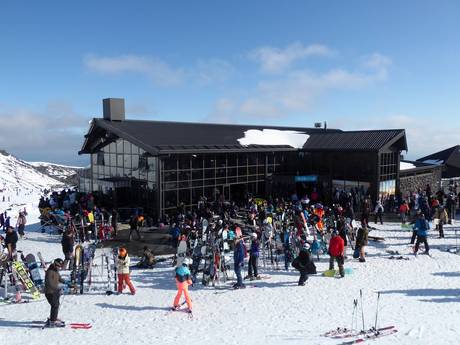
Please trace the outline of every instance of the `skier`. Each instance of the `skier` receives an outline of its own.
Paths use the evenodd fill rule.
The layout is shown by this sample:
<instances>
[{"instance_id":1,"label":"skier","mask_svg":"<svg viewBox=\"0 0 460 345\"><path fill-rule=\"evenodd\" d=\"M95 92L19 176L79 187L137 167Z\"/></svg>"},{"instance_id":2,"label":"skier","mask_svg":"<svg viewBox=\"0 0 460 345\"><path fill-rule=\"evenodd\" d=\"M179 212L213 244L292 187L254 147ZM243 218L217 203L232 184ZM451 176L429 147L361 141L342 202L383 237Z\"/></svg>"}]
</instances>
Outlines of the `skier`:
<instances>
[{"instance_id":1,"label":"skier","mask_svg":"<svg viewBox=\"0 0 460 345\"><path fill-rule=\"evenodd\" d=\"M252 233L251 238L252 236L251 246L249 251L250 255L249 254L248 273L248 277L250 280L259 279L261 278L258 274L258 269L259 247L259 243L257 233Z\"/></svg>"},{"instance_id":2,"label":"skier","mask_svg":"<svg viewBox=\"0 0 460 345\"><path fill-rule=\"evenodd\" d=\"M246 249L244 243L244 242L241 236L237 236L235 239L234 256L234 270L237 277L237 281L233 286L234 290L235 289L245 288L242 277L241 272L242 267L244 267L244 259L246 255Z\"/></svg>"},{"instance_id":3,"label":"skier","mask_svg":"<svg viewBox=\"0 0 460 345\"><path fill-rule=\"evenodd\" d=\"M118 282L118 293L122 295L124 283L128 286L132 295L135 295L136 291L133 284L130 279L130 259L128 254L126 248L120 246L119 253L117 262Z\"/></svg>"},{"instance_id":4,"label":"skier","mask_svg":"<svg viewBox=\"0 0 460 345\"><path fill-rule=\"evenodd\" d=\"M443 227L444 224L447 224L448 219L448 215L447 212L443 206L438 206L438 207L435 212L435 219L436 217L439 221L437 227L439 231L439 238L444 238L444 234Z\"/></svg>"},{"instance_id":5,"label":"skier","mask_svg":"<svg viewBox=\"0 0 460 345\"><path fill-rule=\"evenodd\" d=\"M174 299L172 310L178 310L180 307L180 299L183 292L187 303L188 308L187 312L192 314L192 302L188 290L189 285L193 285L190 271L188 267L191 263L191 261L189 258L185 258L181 265L175 269L175 273L176 285L178 290L176 295Z\"/></svg>"},{"instance_id":6,"label":"skier","mask_svg":"<svg viewBox=\"0 0 460 345\"><path fill-rule=\"evenodd\" d=\"M23 212L19 212L19 214L16 225L19 234L21 239L24 237L24 232L25 226L27 221L25 216Z\"/></svg>"},{"instance_id":7,"label":"skier","mask_svg":"<svg viewBox=\"0 0 460 345\"><path fill-rule=\"evenodd\" d=\"M425 248L425 254L429 255L429 246L427 240L427 231L429 230L429 226L428 222L425 218L424 214L422 213L421 212L415 223L413 228L417 233L417 240L415 244L414 251L414 255L417 255L420 243L424 242Z\"/></svg>"},{"instance_id":8,"label":"skier","mask_svg":"<svg viewBox=\"0 0 460 345\"><path fill-rule=\"evenodd\" d=\"M344 269L344 241L342 237L338 233L335 229L332 233L332 236L329 243L329 253L330 257L329 264L329 270L334 270L334 261L337 261L339 268L340 277L344 277L345 274Z\"/></svg>"},{"instance_id":9,"label":"skier","mask_svg":"<svg viewBox=\"0 0 460 345\"><path fill-rule=\"evenodd\" d=\"M50 316L47 321L46 324L47 327L64 327L64 322L58 319L58 314L60 302L61 288L60 283L64 283L64 281L60 275L58 271L62 269L64 261L58 257L48 268L46 272L45 279L45 295L47 300L51 307Z\"/></svg>"}]
</instances>

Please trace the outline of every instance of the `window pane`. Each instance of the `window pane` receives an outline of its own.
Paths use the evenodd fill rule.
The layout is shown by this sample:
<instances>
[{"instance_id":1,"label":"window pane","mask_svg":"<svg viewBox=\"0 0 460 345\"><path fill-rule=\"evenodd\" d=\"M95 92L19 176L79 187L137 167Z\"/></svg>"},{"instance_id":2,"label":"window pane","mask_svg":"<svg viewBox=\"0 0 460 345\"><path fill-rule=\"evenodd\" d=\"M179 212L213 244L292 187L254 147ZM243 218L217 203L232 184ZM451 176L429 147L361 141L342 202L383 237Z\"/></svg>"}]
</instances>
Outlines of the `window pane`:
<instances>
[{"instance_id":1,"label":"window pane","mask_svg":"<svg viewBox=\"0 0 460 345\"><path fill-rule=\"evenodd\" d=\"M116 146L117 154L122 154L123 152L123 141L124 140L120 139L116 142Z\"/></svg>"},{"instance_id":2,"label":"window pane","mask_svg":"<svg viewBox=\"0 0 460 345\"><path fill-rule=\"evenodd\" d=\"M132 155L126 154L124 156L124 168L127 169L131 169L131 156Z\"/></svg>"},{"instance_id":3,"label":"window pane","mask_svg":"<svg viewBox=\"0 0 460 345\"><path fill-rule=\"evenodd\" d=\"M130 154L131 152L131 143L125 140L124 139L123 152L125 154Z\"/></svg>"}]
</instances>

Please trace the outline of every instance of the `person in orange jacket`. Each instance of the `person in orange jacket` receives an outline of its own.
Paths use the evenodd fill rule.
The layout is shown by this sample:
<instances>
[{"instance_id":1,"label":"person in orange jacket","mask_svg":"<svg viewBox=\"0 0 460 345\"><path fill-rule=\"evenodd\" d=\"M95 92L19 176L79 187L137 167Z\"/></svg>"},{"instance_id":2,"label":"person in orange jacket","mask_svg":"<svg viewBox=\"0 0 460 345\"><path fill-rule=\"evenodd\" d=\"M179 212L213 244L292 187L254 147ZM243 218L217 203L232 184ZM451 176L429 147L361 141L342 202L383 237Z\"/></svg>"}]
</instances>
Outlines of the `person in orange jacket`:
<instances>
[{"instance_id":1,"label":"person in orange jacket","mask_svg":"<svg viewBox=\"0 0 460 345\"><path fill-rule=\"evenodd\" d=\"M189 258L185 258L181 266L177 267L175 271L176 286L178 290L176 295L174 299L172 310L178 310L180 307L180 299L183 292L184 294L188 308L187 312L192 314L192 302L188 290L189 285L192 285L191 275L190 271L188 267L191 262Z\"/></svg>"},{"instance_id":2,"label":"person in orange jacket","mask_svg":"<svg viewBox=\"0 0 460 345\"><path fill-rule=\"evenodd\" d=\"M130 278L130 259L126 249L127 248L121 247L119 249L119 254L117 262L118 282L118 293L122 294L124 285L125 284L128 286L132 295L135 295L136 290Z\"/></svg>"},{"instance_id":3,"label":"person in orange jacket","mask_svg":"<svg viewBox=\"0 0 460 345\"><path fill-rule=\"evenodd\" d=\"M332 236L329 243L329 253L330 257L329 264L329 269L332 270L334 269L334 262L337 261L339 269L340 277L344 277L345 273L344 268L344 252L345 248L344 245L344 241L336 229L332 232Z\"/></svg>"}]
</instances>

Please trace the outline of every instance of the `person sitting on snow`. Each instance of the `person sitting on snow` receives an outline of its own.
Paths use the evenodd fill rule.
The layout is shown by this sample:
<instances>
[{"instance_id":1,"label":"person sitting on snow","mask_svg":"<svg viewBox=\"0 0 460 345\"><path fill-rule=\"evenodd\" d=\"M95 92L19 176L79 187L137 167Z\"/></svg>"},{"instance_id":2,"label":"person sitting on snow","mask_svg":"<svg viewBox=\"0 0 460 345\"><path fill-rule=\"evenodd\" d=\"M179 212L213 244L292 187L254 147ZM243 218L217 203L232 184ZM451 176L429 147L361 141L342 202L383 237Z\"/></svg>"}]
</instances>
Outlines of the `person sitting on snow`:
<instances>
[{"instance_id":1,"label":"person sitting on snow","mask_svg":"<svg viewBox=\"0 0 460 345\"><path fill-rule=\"evenodd\" d=\"M152 251L146 246L144 246L143 251L143 256L136 266L140 268L153 268L156 263L156 260L154 255Z\"/></svg>"}]
</instances>

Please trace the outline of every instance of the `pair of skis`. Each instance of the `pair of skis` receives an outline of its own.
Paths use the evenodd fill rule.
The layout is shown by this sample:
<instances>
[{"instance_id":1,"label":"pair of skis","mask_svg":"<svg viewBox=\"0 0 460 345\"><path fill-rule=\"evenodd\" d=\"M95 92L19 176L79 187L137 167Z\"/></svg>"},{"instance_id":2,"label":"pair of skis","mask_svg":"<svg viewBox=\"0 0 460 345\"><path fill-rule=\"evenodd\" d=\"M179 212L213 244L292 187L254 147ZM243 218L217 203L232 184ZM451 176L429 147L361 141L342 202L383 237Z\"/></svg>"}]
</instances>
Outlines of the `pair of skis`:
<instances>
[{"instance_id":1,"label":"pair of skis","mask_svg":"<svg viewBox=\"0 0 460 345\"><path fill-rule=\"evenodd\" d=\"M90 323L70 323L69 326L72 329L90 329L92 328L92 324ZM65 328L67 325L63 322L62 322L55 325L50 325L47 323L46 323L42 326L42 330L46 328Z\"/></svg>"},{"instance_id":2,"label":"pair of skis","mask_svg":"<svg viewBox=\"0 0 460 345\"><path fill-rule=\"evenodd\" d=\"M355 330L357 321L358 307L358 299L354 299L353 304L354 306L352 316L352 323L351 328L338 328L325 333L323 336L329 337L335 339L353 338L356 337L355 339L346 341L339 345L349 345L361 343L367 340L372 340L381 337L393 334L397 332L396 326L389 326L385 327L377 328L379 305L380 296L380 292L378 292L377 301L376 313L374 326L372 328L365 330L365 325L363 305L363 297L362 290L360 290L360 296L362 320L362 330L360 331Z\"/></svg>"}]
</instances>

